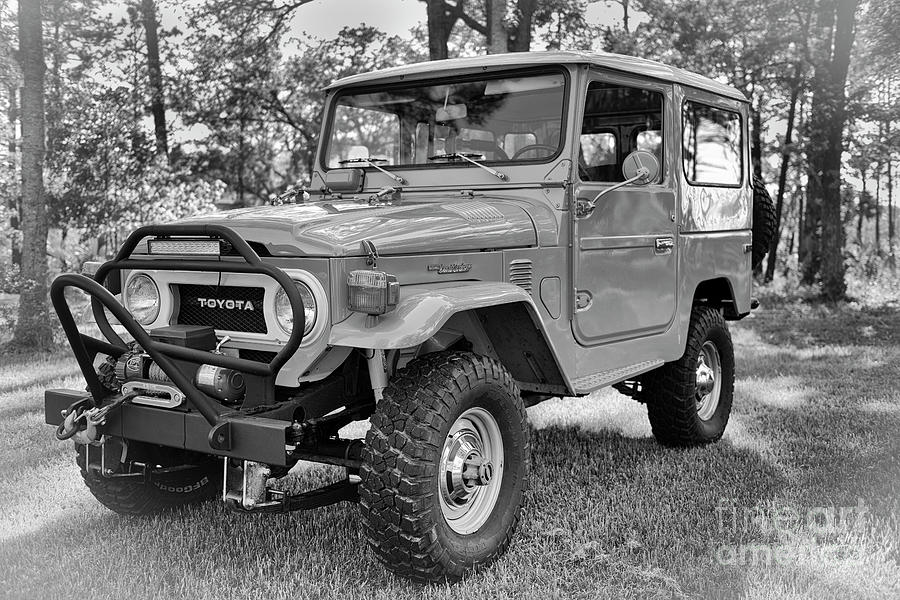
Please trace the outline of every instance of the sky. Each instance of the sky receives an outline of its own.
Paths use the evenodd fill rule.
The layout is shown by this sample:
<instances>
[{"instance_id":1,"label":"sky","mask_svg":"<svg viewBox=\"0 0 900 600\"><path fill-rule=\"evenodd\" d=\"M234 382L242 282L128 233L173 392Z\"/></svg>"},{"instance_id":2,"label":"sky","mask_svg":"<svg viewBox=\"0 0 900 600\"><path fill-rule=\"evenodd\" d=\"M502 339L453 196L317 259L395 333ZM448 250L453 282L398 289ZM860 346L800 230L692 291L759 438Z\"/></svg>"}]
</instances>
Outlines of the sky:
<instances>
[{"instance_id":1,"label":"sky","mask_svg":"<svg viewBox=\"0 0 900 600\"><path fill-rule=\"evenodd\" d=\"M292 26L295 33L305 32L316 37L326 39L335 37L339 30L345 26L354 26L362 23L379 28L389 35L406 35L412 27L426 19L425 3L418 0L317 0L300 8ZM620 22L622 17L622 7L612 2L599 1L590 4L586 12L588 21L593 24L611 25Z\"/></svg>"}]
</instances>

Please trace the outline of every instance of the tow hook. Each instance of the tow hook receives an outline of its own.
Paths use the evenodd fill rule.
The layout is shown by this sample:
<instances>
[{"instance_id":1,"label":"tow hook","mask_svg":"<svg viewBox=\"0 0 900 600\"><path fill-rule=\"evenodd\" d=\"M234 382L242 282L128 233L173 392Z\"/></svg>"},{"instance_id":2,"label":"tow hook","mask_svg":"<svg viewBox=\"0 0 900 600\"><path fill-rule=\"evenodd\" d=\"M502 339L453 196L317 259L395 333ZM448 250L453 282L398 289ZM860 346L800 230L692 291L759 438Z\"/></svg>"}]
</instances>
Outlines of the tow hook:
<instances>
[{"instance_id":1,"label":"tow hook","mask_svg":"<svg viewBox=\"0 0 900 600\"><path fill-rule=\"evenodd\" d=\"M97 443L101 439L97 428L106 424L109 413L137 394L118 395L109 403L103 406L87 408L91 405L91 398L82 398L70 405L62 414L64 419L57 429L56 434L57 439L61 441L74 438L75 443L86 445Z\"/></svg>"}]
</instances>

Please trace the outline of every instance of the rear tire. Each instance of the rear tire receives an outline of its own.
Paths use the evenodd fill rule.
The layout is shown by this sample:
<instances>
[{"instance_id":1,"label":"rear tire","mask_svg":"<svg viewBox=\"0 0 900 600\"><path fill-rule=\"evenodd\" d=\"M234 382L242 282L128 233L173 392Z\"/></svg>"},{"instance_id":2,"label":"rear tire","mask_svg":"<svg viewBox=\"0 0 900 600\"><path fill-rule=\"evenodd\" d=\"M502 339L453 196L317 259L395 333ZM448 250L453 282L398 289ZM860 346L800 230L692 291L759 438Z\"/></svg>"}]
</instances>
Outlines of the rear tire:
<instances>
[{"instance_id":1,"label":"rear tire","mask_svg":"<svg viewBox=\"0 0 900 600\"><path fill-rule=\"evenodd\" d=\"M687 343L684 356L642 376L638 399L647 404L648 416L654 436L661 444L669 446L696 446L718 441L723 435L732 407L734 383L734 357L731 337L721 311L707 306L695 306L692 311Z\"/></svg>"},{"instance_id":2,"label":"rear tire","mask_svg":"<svg viewBox=\"0 0 900 600\"><path fill-rule=\"evenodd\" d=\"M372 418L361 467L360 502L364 530L371 548L382 562L395 573L419 581L455 580L477 567L487 566L506 551L519 520L530 463L529 429L519 389L506 369L493 359L468 352L440 352L413 361L390 383Z\"/></svg>"},{"instance_id":3,"label":"rear tire","mask_svg":"<svg viewBox=\"0 0 900 600\"><path fill-rule=\"evenodd\" d=\"M121 515L134 516L150 515L201 502L214 498L221 490L221 480L222 466L221 460L210 456L197 455L197 467L162 475L152 476L148 482L137 479L108 478L86 470L84 446L80 444L77 448L76 462L80 469L82 477L89 490L99 502L109 509ZM174 451L163 449L158 452L164 466L177 466L176 460L165 462L166 454L175 460Z\"/></svg>"},{"instance_id":4,"label":"rear tire","mask_svg":"<svg viewBox=\"0 0 900 600\"><path fill-rule=\"evenodd\" d=\"M754 270L760 267L766 254L768 253L772 239L777 234L777 217L774 204L768 191L762 179L754 175L753 180L753 213L752 236L752 266Z\"/></svg>"}]
</instances>

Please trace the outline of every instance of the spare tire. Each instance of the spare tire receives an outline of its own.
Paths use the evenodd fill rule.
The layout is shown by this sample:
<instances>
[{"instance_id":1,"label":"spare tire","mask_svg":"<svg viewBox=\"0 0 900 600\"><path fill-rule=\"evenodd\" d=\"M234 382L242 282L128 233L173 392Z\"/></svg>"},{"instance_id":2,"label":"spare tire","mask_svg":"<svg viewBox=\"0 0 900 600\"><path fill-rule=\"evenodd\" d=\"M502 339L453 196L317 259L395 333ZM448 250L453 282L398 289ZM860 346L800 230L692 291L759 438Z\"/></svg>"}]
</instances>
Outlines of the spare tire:
<instances>
[{"instance_id":1,"label":"spare tire","mask_svg":"<svg viewBox=\"0 0 900 600\"><path fill-rule=\"evenodd\" d=\"M777 225L777 219L774 205L762 179L754 174L753 179L753 196L752 233L752 266L754 270L760 267L765 256L768 252L772 239L776 235Z\"/></svg>"}]
</instances>

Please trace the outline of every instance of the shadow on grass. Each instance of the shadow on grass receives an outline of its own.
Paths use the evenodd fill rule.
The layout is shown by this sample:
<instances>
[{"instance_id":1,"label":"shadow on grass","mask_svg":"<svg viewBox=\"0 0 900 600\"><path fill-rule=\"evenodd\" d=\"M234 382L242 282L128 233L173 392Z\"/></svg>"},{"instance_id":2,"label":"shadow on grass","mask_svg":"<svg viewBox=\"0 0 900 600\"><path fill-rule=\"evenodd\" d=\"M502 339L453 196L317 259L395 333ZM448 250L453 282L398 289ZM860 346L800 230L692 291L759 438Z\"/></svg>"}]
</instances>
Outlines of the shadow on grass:
<instances>
[{"instance_id":1,"label":"shadow on grass","mask_svg":"<svg viewBox=\"0 0 900 600\"><path fill-rule=\"evenodd\" d=\"M19 354L1 356L4 362L0 362L0 396L12 393L33 386L45 386L50 379L60 379L80 375L80 371L74 359L70 353L58 353L56 354L40 354L29 356Z\"/></svg>"},{"instance_id":2,"label":"shadow on grass","mask_svg":"<svg viewBox=\"0 0 900 600\"><path fill-rule=\"evenodd\" d=\"M534 585L536 576L553 578L558 589L568 594L594 588L598 594L626 586L636 593L716 593L743 589L743 574L715 563L715 545L742 539L748 534L723 526L717 507L723 499L748 507L771 499L782 492L785 482L776 469L753 453L725 442L706 449L668 450L645 438L627 438L615 432L552 428L533 432L533 480L520 530L508 558L474 579L490 587L494 568L513 574L508 593L520 593ZM41 565L40 572L22 573L23 580L67 581L78 589L91 589L104 596L116 590L123 580L159 594L163 589L193 596L203 581L215 589L257 591L265 578L285 578L285 569L294 569L288 577L295 585L318 584L325 589L345 585L351 597L375 584L422 591L387 574L364 547L356 507L344 504L308 513L274 517L230 515L219 504L212 503L146 519L128 519L101 512L55 521L4 544L4 562L15 570L27 565ZM301 484L308 488L319 483L323 472L301 473Z\"/></svg>"},{"instance_id":3,"label":"shadow on grass","mask_svg":"<svg viewBox=\"0 0 900 600\"><path fill-rule=\"evenodd\" d=\"M740 326L756 331L768 342L779 345L791 345L800 342L809 345L838 344L856 344L880 347L900 345L900 307L886 307L858 309L845 305L795 303L791 304L780 304L754 312L751 317L740 322Z\"/></svg>"},{"instance_id":4,"label":"shadow on grass","mask_svg":"<svg viewBox=\"0 0 900 600\"><path fill-rule=\"evenodd\" d=\"M723 546L777 541L750 519L732 517L727 509L788 506L802 510L819 506L854 505L862 497L886 533L897 531L900 472L900 401L896 395L900 353L900 310L856 311L813 307L797 313L784 309L760 312L735 327L739 377L732 425L721 443L698 449L674 450L661 447L638 428L629 428L631 435L602 426L586 410L592 399L572 400L570 425L534 431L532 484L520 528L506 559L456 585L431 587L425 594L435 598L482 597L739 597L768 576L775 594L831 585L825 573L776 567L764 572L719 563L716 552ZM308 513L274 517L230 515L213 503L148 519L123 519L97 509L52 520L28 533L9 539L0 550L0 589L22 589L24 597L67 597L71 589L88 590L89 596L264 597L421 598L423 589L387 575L364 545L356 507L344 504ZM324 475L315 468L300 475L300 485L312 488ZM52 511L65 500L49 495L39 510ZM595 402L629 402L612 396ZM647 418L631 410L625 419ZM854 590L865 589L865 581L854 581Z\"/></svg>"},{"instance_id":5,"label":"shadow on grass","mask_svg":"<svg viewBox=\"0 0 900 600\"><path fill-rule=\"evenodd\" d=\"M746 396L734 409L750 423L748 434L766 439L773 448L778 462L795 471L795 495L799 501L811 506L828 504L853 505L861 498L872 505L881 518L888 519L900 513L900 387L900 310L889 308L862 311L819 306L798 315L780 310L762 313L738 326L754 334L738 368L749 380L742 387Z\"/></svg>"}]
</instances>

